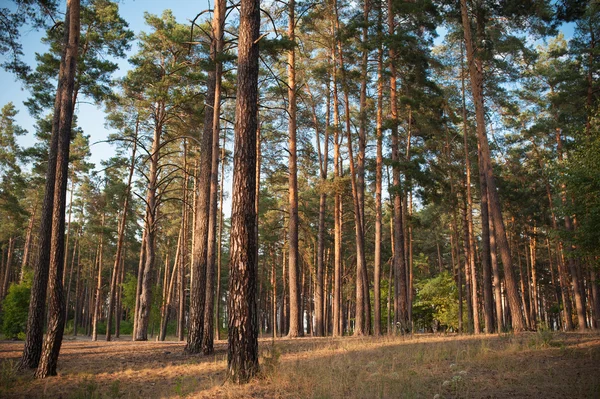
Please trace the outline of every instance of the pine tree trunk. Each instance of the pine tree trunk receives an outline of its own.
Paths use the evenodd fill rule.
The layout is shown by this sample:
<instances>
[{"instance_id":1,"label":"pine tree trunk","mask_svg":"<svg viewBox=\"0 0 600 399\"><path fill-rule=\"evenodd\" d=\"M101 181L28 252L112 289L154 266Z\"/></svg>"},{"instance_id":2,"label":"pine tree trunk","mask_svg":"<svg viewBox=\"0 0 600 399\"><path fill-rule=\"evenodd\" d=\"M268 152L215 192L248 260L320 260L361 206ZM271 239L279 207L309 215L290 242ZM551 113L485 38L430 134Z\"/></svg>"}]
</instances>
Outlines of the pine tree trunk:
<instances>
[{"instance_id":1,"label":"pine tree trunk","mask_svg":"<svg viewBox=\"0 0 600 399\"><path fill-rule=\"evenodd\" d=\"M210 197L213 143L214 110L217 75L215 70L208 71L207 84L206 104L211 107L213 112L205 112L203 129L200 139L199 153L200 155L197 179L197 187L193 241L190 295L189 321L187 342L185 348L186 353L192 354L201 353L204 336L204 320L206 301L207 265L209 227L210 223ZM211 43L212 54L216 54L216 43Z\"/></svg>"},{"instance_id":2,"label":"pine tree trunk","mask_svg":"<svg viewBox=\"0 0 600 399\"><path fill-rule=\"evenodd\" d=\"M148 338L148 329L152 298L152 292L156 245L156 224L158 207L156 195L158 180L158 162L160 155L161 140L164 104L158 102L156 109L153 143L149 159L150 161L149 180L146 201L146 224L144 264L141 279L141 288L139 298L139 304L136 316L137 321L134 338L135 341L146 341Z\"/></svg>"},{"instance_id":3,"label":"pine tree trunk","mask_svg":"<svg viewBox=\"0 0 600 399\"><path fill-rule=\"evenodd\" d=\"M507 296L511 312L513 329L518 332L526 329L520 305L516 279L514 274L510 251L504 224L500 202L496 186L491 163L491 158L485 126L485 114L483 94L483 67L481 57L475 52L471 32L471 23L468 13L466 0L461 0L460 3L463 29L466 47L473 98L475 104L478 142L481 147L482 162L485 172L488 194L490 212L495 228L497 246L501 255L505 275ZM483 18L480 12L476 12L477 17L478 37L482 37L484 31Z\"/></svg>"},{"instance_id":4,"label":"pine tree trunk","mask_svg":"<svg viewBox=\"0 0 600 399\"><path fill-rule=\"evenodd\" d=\"M82 233L79 231L74 243L71 260L71 264L69 270L68 282L66 286L66 290L65 313L65 328L68 322L69 310L69 305L70 299L73 270L75 265L76 253L79 247L79 235Z\"/></svg>"},{"instance_id":5,"label":"pine tree trunk","mask_svg":"<svg viewBox=\"0 0 600 399\"><path fill-rule=\"evenodd\" d=\"M35 217L37 209L37 201L31 213L26 235L23 251L23 254L21 268L19 282L23 282L24 275L29 265L29 256L32 243L33 230Z\"/></svg>"},{"instance_id":6,"label":"pine tree trunk","mask_svg":"<svg viewBox=\"0 0 600 399\"><path fill-rule=\"evenodd\" d=\"M119 267L123 253L123 249L125 233L125 229L127 220L127 213L129 206L129 200L132 181L135 164L139 123L139 116L136 121L135 134L134 132L132 155L130 165L121 218L118 229L117 245L111 280L109 297L107 321L106 326L106 340L110 342L112 333L112 316L117 288L117 284L119 272Z\"/></svg>"},{"instance_id":7,"label":"pine tree trunk","mask_svg":"<svg viewBox=\"0 0 600 399\"><path fill-rule=\"evenodd\" d=\"M258 0L241 0L238 53L238 67L235 124L234 165L231 221L231 251L228 308L228 378L237 383L246 382L258 372L258 311L256 302L257 270L255 225L256 147L256 133L258 126L258 69L259 47L258 40L260 25L260 5Z\"/></svg>"},{"instance_id":8,"label":"pine tree trunk","mask_svg":"<svg viewBox=\"0 0 600 399\"><path fill-rule=\"evenodd\" d=\"M178 295L179 299L178 304L178 326L177 330L178 334L178 339L180 342L184 340L185 320L185 310L186 296L185 292L187 256L188 252L188 234L189 228L188 195L189 175L187 159L188 150L187 149L187 142L184 138L184 171L183 188L182 186L184 202L182 205L182 220L183 236L181 244L181 255L180 262L178 266L178 287L179 291Z\"/></svg>"},{"instance_id":9,"label":"pine tree trunk","mask_svg":"<svg viewBox=\"0 0 600 399\"><path fill-rule=\"evenodd\" d=\"M223 201L224 193L223 195L224 179L225 153L225 139L226 135L224 135L221 150L221 175L220 182L219 217L219 228L218 235L217 258L217 271L216 294L216 312L215 316L216 334L217 340L221 339L220 333L221 319L220 308L221 310L221 279L222 257L222 246L223 224Z\"/></svg>"},{"instance_id":10,"label":"pine tree trunk","mask_svg":"<svg viewBox=\"0 0 600 399\"><path fill-rule=\"evenodd\" d=\"M215 294L214 290L215 282L215 264L217 248L217 204L220 125L221 87L222 64L218 58L222 51L223 45L223 33L226 8L224 0L220 0L215 3L215 8L213 13L211 49L211 59L214 63L215 73L214 96L212 126L212 143L209 202L210 204L208 222L207 262L206 275L206 292L204 318L203 354L207 355L213 353L215 315L214 308Z\"/></svg>"},{"instance_id":11,"label":"pine tree trunk","mask_svg":"<svg viewBox=\"0 0 600 399\"><path fill-rule=\"evenodd\" d=\"M78 254L77 259L76 282L75 293L74 314L73 325L73 336L77 336L78 330L78 326L80 319L79 314L80 316L80 305L79 307L80 299L81 283L80 278L81 264L80 260L81 252L81 246L79 246Z\"/></svg>"},{"instance_id":12,"label":"pine tree trunk","mask_svg":"<svg viewBox=\"0 0 600 399\"><path fill-rule=\"evenodd\" d=\"M287 67L288 81L288 110L289 120L288 125L289 175L289 219L288 223L289 245L288 267L289 279L289 302L290 308L288 337L292 338L302 336L303 332L300 327L301 323L300 304L300 297L298 247L298 203L297 170L296 129L296 82L295 59L295 48L291 48L288 52L288 63ZM290 41L295 42L295 0L290 0L288 4L288 36Z\"/></svg>"},{"instance_id":13,"label":"pine tree trunk","mask_svg":"<svg viewBox=\"0 0 600 399\"><path fill-rule=\"evenodd\" d=\"M391 146L393 167L392 174L395 193L393 197L393 204L394 212L393 216L394 224L394 255L393 259L394 275L394 299L396 311L394 315L395 327L399 325L402 330L408 329L407 291L406 276L406 267L404 245L404 229L402 217L402 203L400 175L399 137L398 128L399 120L398 115L397 92L397 83L396 50L393 45L389 47L390 70L390 105L391 113L390 118L392 142ZM393 37L396 33L395 18L393 3L392 0L388 0L388 34Z\"/></svg>"},{"instance_id":14,"label":"pine tree trunk","mask_svg":"<svg viewBox=\"0 0 600 399\"><path fill-rule=\"evenodd\" d=\"M74 101L73 94L80 29L80 7L79 0L68 0L65 24L65 56L61 66L65 69L64 74L59 74L66 79L60 100L61 108L59 122L56 164L54 182L50 248L48 323L46 335L38 368L35 374L36 378L43 378L56 375L56 368L64 331L65 306L62 280L64 264L65 238L65 215L70 139L72 127L73 109Z\"/></svg>"},{"instance_id":15,"label":"pine tree trunk","mask_svg":"<svg viewBox=\"0 0 600 399\"><path fill-rule=\"evenodd\" d=\"M325 310L324 282L324 277L325 233L325 222L327 194L325 188L327 181L329 141L330 107L330 94L328 90L327 94L326 116L324 139L324 150L321 149L321 133L318 121L315 101L308 85L306 85L306 90L309 97L315 134L315 140L317 147L319 161L320 183L319 208L319 214L317 240L316 275L314 294L315 304L315 327L313 332L315 336L325 336L324 326L325 322L324 316Z\"/></svg>"},{"instance_id":16,"label":"pine tree trunk","mask_svg":"<svg viewBox=\"0 0 600 399\"><path fill-rule=\"evenodd\" d=\"M334 293L333 316L333 337L343 336L342 319L342 262L342 201L341 188L339 187L341 174L340 155L340 146L339 109L337 87L337 64L334 46L331 50L332 67L333 93L334 154L333 156L334 162L334 188L335 192L334 203ZM334 24L332 22L332 34L335 34Z\"/></svg>"},{"instance_id":17,"label":"pine tree trunk","mask_svg":"<svg viewBox=\"0 0 600 399\"><path fill-rule=\"evenodd\" d=\"M43 340L43 329L45 321L45 312L51 253L50 252L52 233L52 218L54 207L54 196L57 161L62 111L66 109L66 105L62 103L65 93L72 84L71 80L74 76L74 71L68 70L69 31L70 19L69 11L65 17L63 40L63 48L58 77L58 82L54 106L54 111L52 123L52 132L49 146L44 195L40 221L38 253L34 268L34 275L31 290L25 340L23 353L18 365L18 369L37 368L41 357ZM69 4L78 0L69 0Z\"/></svg>"},{"instance_id":18,"label":"pine tree trunk","mask_svg":"<svg viewBox=\"0 0 600 399\"><path fill-rule=\"evenodd\" d=\"M132 336L132 340L135 340L137 329L137 325L139 309L139 303L140 299L143 276L143 272L145 263L146 248L146 236L148 228L147 225L147 220L144 226L140 248L140 249L137 278L136 291L136 299L134 312L133 323Z\"/></svg>"},{"instance_id":19,"label":"pine tree trunk","mask_svg":"<svg viewBox=\"0 0 600 399\"><path fill-rule=\"evenodd\" d=\"M496 330L499 334L503 332L505 325L503 320L502 301L501 282L497 258L497 251L495 237L494 226L492 220L488 218L489 229L490 233L489 237L490 239L490 252L491 264L493 275L493 282L495 299L496 319Z\"/></svg>"},{"instance_id":20,"label":"pine tree trunk","mask_svg":"<svg viewBox=\"0 0 600 399\"><path fill-rule=\"evenodd\" d=\"M347 141L348 155L350 167L352 194L354 209L356 253L356 314L354 335L358 336L370 333L365 327L366 321L365 315L366 311L365 302L365 286L366 282L365 278L366 270L364 250L364 242L363 223L361 217L361 212L359 188L357 181L357 173L354 161L350 119L348 84L345 69L341 42L338 41L338 53L343 85L345 118ZM336 30L339 30L339 20L337 16L337 2L336 4Z\"/></svg>"},{"instance_id":21,"label":"pine tree trunk","mask_svg":"<svg viewBox=\"0 0 600 399\"><path fill-rule=\"evenodd\" d=\"M101 228L99 248L98 253L99 253L97 262L98 268L96 283L96 292L94 306L92 325L92 341L97 341L97 324L100 317L101 309L103 300L102 295L102 278L103 256L104 249L103 246L104 235L103 233L105 222L105 214L103 214L101 221Z\"/></svg>"},{"instance_id":22,"label":"pine tree trunk","mask_svg":"<svg viewBox=\"0 0 600 399\"><path fill-rule=\"evenodd\" d=\"M376 127L377 146L376 150L375 203L375 227L374 280L374 335L377 336L381 335L381 287L380 287L382 268L381 255L382 233L382 177L383 155L383 44L378 45L377 68L377 104ZM378 13L378 34L382 35L382 24L383 12L381 4Z\"/></svg>"}]
</instances>

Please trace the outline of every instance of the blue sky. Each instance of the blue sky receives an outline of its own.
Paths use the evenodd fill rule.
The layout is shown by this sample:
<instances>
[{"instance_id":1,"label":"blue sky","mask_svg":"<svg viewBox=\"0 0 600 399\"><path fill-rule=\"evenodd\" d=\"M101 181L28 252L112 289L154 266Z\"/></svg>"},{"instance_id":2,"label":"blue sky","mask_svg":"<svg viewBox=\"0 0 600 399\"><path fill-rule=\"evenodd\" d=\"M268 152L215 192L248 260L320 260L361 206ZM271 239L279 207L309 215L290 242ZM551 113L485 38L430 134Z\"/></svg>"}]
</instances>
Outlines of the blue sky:
<instances>
[{"instance_id":1,"label":"blue sky","mask_svg":"<svg viewBox=\"0 0 600 399\"><path fill-rule=\"evenodd\" d=\"M129 24L130 29L137 34L148 29L144 22L144 12L160 15L165 9L171 9L178 22L187 23L200 12L208 8L208 0L174 0L170 1L152 0L123 0L119 5L121 15ZM111 156L114 148L105 143L96 143L105 139L110 132L104 126L104 113L102 107L91 104L81 97L77 111L79 124L85 133L91 136L89 141L95 144L91 148L91 162L99 166L100 161ZM19 111L16 119L18 124L29 132L27 136L20 138L19 142L23 147L31 146L35 142L34 133L35 121L29 114L23 103L29 97L28 93L12 74L0 69L0 107L12 100ZM24 51L24 61L34 68L35 64L35 53L42 53L46 51L46 47L39 40L44 36L44 32L36 31L26 27L22 32L21 40ZM115 77L123 76L129 67L127 60L119 60L120 70L116 72ZM134 44L129 54L133 54L138 50Z\"/></svg>"}]
</instances>

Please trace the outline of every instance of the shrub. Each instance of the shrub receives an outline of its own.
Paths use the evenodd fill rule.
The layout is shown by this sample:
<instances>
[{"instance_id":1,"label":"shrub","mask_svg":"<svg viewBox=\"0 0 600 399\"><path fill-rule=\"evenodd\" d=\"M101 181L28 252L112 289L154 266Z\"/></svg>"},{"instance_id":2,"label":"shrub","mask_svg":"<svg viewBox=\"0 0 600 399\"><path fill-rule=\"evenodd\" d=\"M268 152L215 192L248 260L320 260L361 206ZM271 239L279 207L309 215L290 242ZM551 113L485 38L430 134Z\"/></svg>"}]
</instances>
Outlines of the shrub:
<instances>
[{"instance_id":1,"label":"shrub","mask_svg":"<svg viewBox=\"0 0 600 399\"><path fill-rule=\"evenodd\" d=\"M7 339L18 339L24 336L26 328L31 286L30 278L26 278L21 284L12 284L9 289L7 295L2 303L2 331Z\"/></svg>"}]
</instances>

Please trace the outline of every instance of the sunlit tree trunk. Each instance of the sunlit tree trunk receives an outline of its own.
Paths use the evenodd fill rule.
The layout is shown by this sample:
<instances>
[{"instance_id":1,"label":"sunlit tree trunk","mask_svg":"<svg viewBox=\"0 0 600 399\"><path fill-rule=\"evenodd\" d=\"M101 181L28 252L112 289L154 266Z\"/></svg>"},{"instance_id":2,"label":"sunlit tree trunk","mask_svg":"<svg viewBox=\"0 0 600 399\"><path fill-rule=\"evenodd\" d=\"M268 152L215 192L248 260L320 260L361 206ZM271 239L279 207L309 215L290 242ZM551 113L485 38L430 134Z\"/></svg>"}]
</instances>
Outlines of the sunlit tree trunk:
<instances>
[{"instance_id":1,"label":"sunlit tree trunk","mask_svg":"<svg viewBox=\"0 0 600 399\"><path fill-rule=\"evenodd\" d=\"M50 243L48 323L44 342L38 368L35 374L36 378L43 378L56 375L56 368L64 331L65 306L62 280L63 276L65 241L65 214L70 140L72 125L74 99L73 94L80 30L80 5L79 0L68 0L65 22L65 41L64 56L60 67L65 69L64 74L58 74L65 79L63 90L56 91L63 97L58 101L61 105L57 143L56 167L55 171L52 210L51 236Z\"/></svg>"},{"instance_id":2,"label":"sunlit tree trunk","mask_svg":"<svg viewBox=\"0 0 600 399\"><path fill-rule=\"evenodd\" d=\"M475 105L478 142L481 148L481 155L487 186L490 212L495 228L497 246L501 255L506 284L506 290L511 313L512 323L514 331L521 331L526 329L520 305L516 279L514 273L508 241L504 224L501 207L492 168L490 151L486 133L484 100L483 95L483 63L478 53L474 48L474 44L471 33L471 22L467 7L467 0L461 0L460 4L464 37L466 46L472 92ZM480 38L484 31L483 15L476 9L477 29Z\"/></svg>"},{"instance_id":3,"label":"sunlit tree trunk","mask_svg":"<svg viewBox=\"0 0 600 399\"><path fill-rule=\"evenodd\" d=\"M117 285L119 272L119 268L123 254L123 250L126 224L129 205L131 187L135 165L139 124L139 117L136 121L135 133L133 139L133 145L127 184L125 194L120 223L118 229L117 245L111 280L108 307L108 311L106 327L106 340L110 342L112 333L112 316L114 309L114 305L117 289Z\"/></svg>"},{"instance_id":4,"label":"sunlit tree trunk","mask_svg":"<svg viewBox=\"0 0 600 399\"><path fill-rule=\"evenodd\" d=\"M406 266L404 246L404 230L402 216L402 202L400 174L399 137L398 128L399 120L398 116L397 87L396 49L393 45L389 47L390 83L390 107L391 111L390 118L392 142L391 146L393 167L392 169L394 193L393 198L393 205L394 211L393 215L394 225L394 254L393 258L394 276L394 299L396 311L394 315L394 319L395 323L400 323L401 328L408 328L408 322L407 295L406 272ZM388 34L392 37L396 35L396 28L394 8L392 0L388 0Z\"/></svg>"},{"instance_id":5,"label":"sunlit tree trunk","mask_svg":"<svg viewBox=\"0 0 600 399\"><path fill-rule=\"evenodd\" d=\"M234 164L231 221L231 247L228 310L228 378L237 383L246 382L258 372L258 312L256 298L258 265L256 255L255 214L256 158L256 133L258 126L258 73L260 14L260 2L256 0L241 0L238 51L238 67L235 124Z\"/></svg>"},{"instance_id":6,"label":"sunlit tree trunk","mask_svg":"<svg viewBox=\"0 0 600 399\"><path fill-rule=\"evenodd\" d=\"M96 290L94 306L92 325L92 341L97 341L97 326L100 315L102 304L102 279L103 257L104 247L103 249L104 237L104 233L103 233L105 222L105 214L103 214L101 220L101 228L99 248L99 254L97 263L98 267L97 277L96 282Z\"/></svg>"},{"instance_id":7,"label":"sunlit tree trunk","mask_svg":"<svg viewBox=\"0 0 600 399\"><path fill-rule=\"evenodd\" d=\"M206 279L206 293L204 313L204 335L202 339L203 354L207 355L213 353L214 331L215 272L215 266L217 247L217 206L218 184L219 145L220 133L221 85L222 63L219 58L223 48L223 34L226 8L224 0L218 0L215 4L213 13L211 47L210 59L214 64L214 98L212 110L212 146L210 172L209 206Z\"/></svg>"},{"instance_id":8,"label":"sunlit tree trunk","mask_svg":"<svg viewBox=\"0 0 600 399\"><path fill-rule=\"evenodd\" d=\"M155 108L153 142L149 159L150 164L148 176L149 179L146 200L146 216L145 225L146 229L144 249L145 249L144 262L141 276L141 287L139 297L139 304L136 316L137 321L133 339L137 341L146 341L148 337L148 329L152 297L152 292L156 245L156 223L158 207L156 195L158 180L158 161L160 156L161 140L164 104L158 102Z\"/></svg>"}]
</instances>

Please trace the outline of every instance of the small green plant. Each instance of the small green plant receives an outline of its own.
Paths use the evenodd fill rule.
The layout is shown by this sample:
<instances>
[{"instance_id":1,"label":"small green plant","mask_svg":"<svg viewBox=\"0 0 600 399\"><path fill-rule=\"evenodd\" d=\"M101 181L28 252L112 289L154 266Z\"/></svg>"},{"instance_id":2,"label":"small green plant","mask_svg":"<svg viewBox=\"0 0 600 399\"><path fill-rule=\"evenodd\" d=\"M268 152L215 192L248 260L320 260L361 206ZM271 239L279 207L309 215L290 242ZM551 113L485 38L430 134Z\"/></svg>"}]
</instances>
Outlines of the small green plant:
<instances>
[{"instance_id":1,"label":"small green plant","mask_svg":"<svg viewBox=\"0 0 600 399\"><path fill-rule=\"evenodd\" d=\"M547 348L553 346L554 346L554 332L548 328L545 324L541 324L534 336L530 339L529 346L537 349Z\"/></svg>"}]
</instances>

